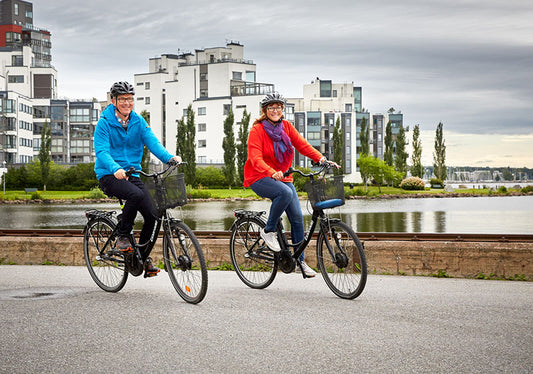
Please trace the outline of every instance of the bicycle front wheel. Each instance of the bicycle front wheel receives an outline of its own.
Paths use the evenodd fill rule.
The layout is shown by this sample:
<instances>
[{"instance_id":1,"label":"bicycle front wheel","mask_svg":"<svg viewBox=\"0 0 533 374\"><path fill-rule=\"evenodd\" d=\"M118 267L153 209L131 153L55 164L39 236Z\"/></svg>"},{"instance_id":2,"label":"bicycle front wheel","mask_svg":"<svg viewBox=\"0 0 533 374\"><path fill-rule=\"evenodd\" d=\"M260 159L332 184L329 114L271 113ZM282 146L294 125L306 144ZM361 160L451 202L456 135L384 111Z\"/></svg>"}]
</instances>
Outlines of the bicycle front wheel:
<instances>
[{"instance_id":1,"label":"bicycle front wheel","mask_svg":"<svg viewBox=\"0 0 533 374\"><path fill-rule=\"evenodd\" d=\"M99 287L108 292L117 292L123 288L128 278L128 273L125 269L122 255L115 249L116 239L113 235L115 223L109 219L101 217L92 220L87 223L84 234L84 256L87 267L92 278Z\"/></svg>"},{"instance_id":2,"label":"bicycle front wheel","mask_svg":"<svg viewBox=\"0 0 533 374\"><path fill-rule=\"evenodd\" d=\"M329 221L328 232L320 231L317 241L317 259L320 271L328 287L338 296L345 299L353 299L359 296L364 289L367 277L367 266L363 246L352 228L343 222L339 221Z\"/></svg>"},{"instance_id":3,"label":"bicycle front wheel","mask_svg":"<svg viewBox=\"0 0 533 374\"><path fill-rule=\"evenodd\" d=\"M259 289L268 287L273 281L277 273L278 265L273 252L267 247L265 242L260 236L260 230L266 225L262 220L255 218L244 218L235 222L230 241L230 252L232 264L239 278L248 286L252 288Z\"/></svg>"},{"instance_id":4,"label":"bicycle front wheel","mask_svg":"<svg viewBox=\"0 0 533 374\"><path fill-rule=\"evenodd\" d=\"M196 304L202 301L206 295L208 282L208 273L204 255L200 245L196 237L190 228L184 223L180 221L172 221L170 224L170 232L166 231L163 241L163 252L165 269L168 273L171 281L175 289L184 300L189 303Z\"/></svg>"}]
</instances>

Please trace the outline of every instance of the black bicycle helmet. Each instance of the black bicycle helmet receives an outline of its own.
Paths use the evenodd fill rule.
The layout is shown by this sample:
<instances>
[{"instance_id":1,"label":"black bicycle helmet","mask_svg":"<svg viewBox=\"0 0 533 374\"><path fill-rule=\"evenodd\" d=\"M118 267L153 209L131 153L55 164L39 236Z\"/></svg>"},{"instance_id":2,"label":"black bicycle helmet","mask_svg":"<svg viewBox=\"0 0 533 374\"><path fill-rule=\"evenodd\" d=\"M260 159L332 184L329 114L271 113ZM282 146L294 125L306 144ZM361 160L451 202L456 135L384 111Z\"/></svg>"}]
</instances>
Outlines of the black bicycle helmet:
<instances>
[{"instance_id":1,"label":"black bicycle helmet","mask_svg":"<svg viewBox=\"0 0 533 374\"><path fill-rule=\"evenodd\" d=\"M110 94L112 98L117 96L120 95L126 94L130 94L134 95L135 94L133 85L125 81L121 81L119 82L115 82L112 86L110 90Z\"/></svg>"},{"instance_id":2,"label":"black bicycle helmet","mask_svg":"<svg viewBox=\"0 0 533 374\"><path fill-rule=\"evenodd\" d=\"M277 92L273 92L273 93L268 94L262 99L261 103L261 107L264 108L269 105L272 104L277 103L281 104L285 106L286 104L286 99L281 95Z\"/></svg>"}]
</instances>

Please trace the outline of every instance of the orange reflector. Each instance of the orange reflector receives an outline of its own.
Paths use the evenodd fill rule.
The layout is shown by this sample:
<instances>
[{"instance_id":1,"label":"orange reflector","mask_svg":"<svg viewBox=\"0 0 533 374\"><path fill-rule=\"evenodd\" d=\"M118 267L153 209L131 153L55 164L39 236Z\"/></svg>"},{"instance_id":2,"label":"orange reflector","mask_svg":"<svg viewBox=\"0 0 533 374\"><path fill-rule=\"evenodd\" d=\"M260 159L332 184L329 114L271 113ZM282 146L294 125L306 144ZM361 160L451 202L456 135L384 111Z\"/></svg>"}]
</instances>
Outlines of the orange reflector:
<instances>
[{"instance_id":1,"label":"orange reflector","mask_svg":"<svg viewBox=\"0 0 533 374\"><path fill-rule=\"evenodd\" d=\"M187 292L191 292L191 290L189 286L185 286L185 288Z\"/></svg>"}]
</instances>

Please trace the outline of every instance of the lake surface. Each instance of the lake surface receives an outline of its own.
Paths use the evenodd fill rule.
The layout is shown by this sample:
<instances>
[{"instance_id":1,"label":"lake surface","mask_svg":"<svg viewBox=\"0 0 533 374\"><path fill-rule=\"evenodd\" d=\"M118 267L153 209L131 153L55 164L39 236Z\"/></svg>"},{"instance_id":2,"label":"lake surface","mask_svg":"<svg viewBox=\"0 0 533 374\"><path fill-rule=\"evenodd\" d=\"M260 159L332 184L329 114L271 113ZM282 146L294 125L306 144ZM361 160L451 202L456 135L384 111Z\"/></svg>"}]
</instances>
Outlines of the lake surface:
<instances>
[{"instance_id":1,"label":"lake surface","mask_svg":"<svg viewBox=\"0 0 533 374\"><path fill-rule=\"evenodd\" d=\"M514 197L481 197L398 199L384 200L347 200L345 205L338 209L330 210L331 215L339 217L349 224L358 232L414 232L437 233L476 233L499 234L533 234L533 196L518 196ZM56 204L38 205L28 204L20 205L0 204L0 228L30 229L35 228L83 228L86 222L84 211L88 209L118 210L118 203L104 204ZM211 201L189 203L181 209L174 209L174 216L183 219L193 230L228 230L234 220L233 210L237 209L264 210L268 213L270 201ZM306 228L310 221L307 201L301 201ZM135 228L140 228L142 221L138 221Z\"/></svg>"}]
</instances>

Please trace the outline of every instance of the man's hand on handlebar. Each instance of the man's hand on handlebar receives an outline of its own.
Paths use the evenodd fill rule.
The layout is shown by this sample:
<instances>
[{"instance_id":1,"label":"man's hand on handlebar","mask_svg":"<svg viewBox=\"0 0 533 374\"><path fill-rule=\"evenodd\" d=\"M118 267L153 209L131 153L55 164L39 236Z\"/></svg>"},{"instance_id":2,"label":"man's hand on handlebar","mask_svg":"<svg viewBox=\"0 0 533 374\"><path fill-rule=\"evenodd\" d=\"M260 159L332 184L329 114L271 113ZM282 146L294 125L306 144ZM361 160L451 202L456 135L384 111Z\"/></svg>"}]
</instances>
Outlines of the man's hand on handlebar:
<instances>
[{"instance_id":1,"label":"man's hand on handlebar","mask_svg":"<svg viewBox=\"0 0 533 374\"><path fill-rule=\"evenodd\" d=\"M118 169L114 174L115 178L120 179L128 179L128 175L127 175L125 170L123 169Z\"/></svg>"}]
</instances>

